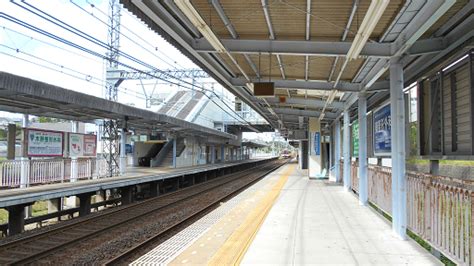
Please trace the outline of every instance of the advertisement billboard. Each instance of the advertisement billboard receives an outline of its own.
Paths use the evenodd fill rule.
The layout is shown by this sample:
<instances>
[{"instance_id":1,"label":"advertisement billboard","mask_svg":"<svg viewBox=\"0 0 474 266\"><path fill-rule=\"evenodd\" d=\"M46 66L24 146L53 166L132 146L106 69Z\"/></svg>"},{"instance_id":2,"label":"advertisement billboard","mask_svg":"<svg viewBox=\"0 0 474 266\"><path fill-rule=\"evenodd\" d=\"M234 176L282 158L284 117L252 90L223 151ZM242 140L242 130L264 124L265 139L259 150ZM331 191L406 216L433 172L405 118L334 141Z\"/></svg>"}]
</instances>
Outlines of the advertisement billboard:
<instances>
[{"instance_id":1,"label":"advertisement billboard","mask_svg":"<svg viewBox=\"0 0 474 266\"><path fill-rule=\"evenodd\" d=\"M387 156L391 155L391 112L390 105L388 104L383 106L375 111L373 117L373 121L374 151L375 156Z\"/></svg>"},{"instance_id":2,"label":"advertisement billboard","mask_svg":"<svg viewBox=\"0 0 474 266\"><path fill-rule=\"evenodd\" d=\"M96 156L97 144L97 136L95 135L84 135L84 156L90 156L94 157Z\"/></svg>"},{"instance_id":3,"label":"advertisement billboard","mask_svg":"<svg viewBox=\"0 0 474 266\"><path fill-rule=\"evenodd\" d=\"M25 138L27 150L27 157L54 157L63 156L63 132L41 130L37 129L26 129L26 136Z\"/></svg>"},{"instance_id":4,"label":"advertisement billboard","mask_svg":"<svg viewBox=\"0 0 474 266\"><path fill-rule=\"evenodd\" d=\"M91 157L96 156L96 154L97 140L96 135L88 135L76 133L70 133L69 136L69 153L70 157Z\"/></svg>"}]
</instances>

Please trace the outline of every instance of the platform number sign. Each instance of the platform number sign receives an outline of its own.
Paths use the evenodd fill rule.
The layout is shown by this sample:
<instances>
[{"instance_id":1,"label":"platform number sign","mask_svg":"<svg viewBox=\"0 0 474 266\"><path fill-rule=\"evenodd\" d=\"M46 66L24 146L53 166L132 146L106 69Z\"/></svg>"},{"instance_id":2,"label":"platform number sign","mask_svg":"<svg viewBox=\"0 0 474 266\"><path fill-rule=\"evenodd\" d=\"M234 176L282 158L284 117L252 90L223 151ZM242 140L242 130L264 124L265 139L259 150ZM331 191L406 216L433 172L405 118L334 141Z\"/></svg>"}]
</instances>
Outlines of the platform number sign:
<instances>
[{"instance_id":1,"label":"platform number sign","mask_svg":"<svg viewBox=\"0 0 474 266\"><path fill-rule=\"evenodd\" d=\"M391 154L391 111L390 106L391 105L387 104L374 112L373 126L374 132L374 154L377 156L387 156Z\"/></svg>"}]
</instances>

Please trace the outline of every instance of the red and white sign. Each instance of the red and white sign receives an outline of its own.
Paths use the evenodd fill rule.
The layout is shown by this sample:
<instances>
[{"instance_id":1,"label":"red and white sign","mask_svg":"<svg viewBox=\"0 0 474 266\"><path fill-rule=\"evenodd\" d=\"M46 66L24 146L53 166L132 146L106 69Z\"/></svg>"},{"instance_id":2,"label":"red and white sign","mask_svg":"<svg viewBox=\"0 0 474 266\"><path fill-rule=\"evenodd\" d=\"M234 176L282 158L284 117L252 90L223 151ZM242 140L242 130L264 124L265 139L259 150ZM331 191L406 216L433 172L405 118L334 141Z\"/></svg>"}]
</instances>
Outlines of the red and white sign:
<instances>
[{"instance_id":1,"label":"red and white sign","mask_svg":"<svg viewBox=\"0 0 474 266\"><path fill-rule=\"evenodd\" d=\"M96 156L97 142L97 136L95 135L84 135L84 156Z\"/></svg>"},{"instance_id":2,"label":"red and white sign","mask_svg":"<svg viewBox=\"0 0 474 266\"><path fill-rule=\"evenodd\" d=\"M76 133L69 133L69 153L70 157L91 157L96 155L97 140L96 135L88 135Z\"/></svg>"}]
</instances>

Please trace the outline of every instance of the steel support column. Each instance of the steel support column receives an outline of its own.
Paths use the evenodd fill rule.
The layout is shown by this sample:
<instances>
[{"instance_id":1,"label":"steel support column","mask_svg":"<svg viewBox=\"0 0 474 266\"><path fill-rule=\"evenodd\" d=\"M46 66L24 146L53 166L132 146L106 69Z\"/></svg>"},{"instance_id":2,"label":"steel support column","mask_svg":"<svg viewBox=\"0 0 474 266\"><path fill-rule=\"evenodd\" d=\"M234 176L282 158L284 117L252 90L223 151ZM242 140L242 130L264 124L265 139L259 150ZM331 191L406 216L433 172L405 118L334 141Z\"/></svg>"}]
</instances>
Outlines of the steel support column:
<instances>
[{"instance_id":1,"label":"steel support column","mask_svg":"<svg viewBox=\"0 0 474 266\"><path fill-rule=\"evenodd\" d=\"M367 96L363 93L359 93L358 108L358 113L359 135L359 203L364 206L366 206L368 202L368 187L367 164L367 115L366 117L367 109Z\"/></svg>"},{"instance_id":2,"label":"steel support column","mask_svg":"<svg viewBox=\"0 0 474 266\"><path fill-rule=\"evenodd\" d=\"M211 145L211 164L215 164L215 160L216 154L215 145Z\"/></svg>"},{"instance_id":3,"label":"steel support column","mask_svg":"<svg viewBox=\"0 0 474 266\"><path fill-rule=\"evenodd\" d=\"M340 162L341 154L340 127L340 120L338 119L336 119L335 126L334 142L335 152L335 170L336 182L341 182L342 179L340 171Z\"/></svg>"},{"instance_id":4,"label":"steel support column","mask_svg":"<svg viewBox=\"0 0 474 266\"><path fill-rule=\"evenodd\" d=\"M350 147L350 129L349 125L350 123L350 119L349 110L345 110L344 112L343 137L343 148L344 166L344 170L343 175L344 173L343 181L344 189L345 191L349 191L351 187L350 181L351 169Z\"/></svg>"},{"instance_id":5,"label":"steel support column","mask_svg":"<svg viewBox=\"0 0 474 266\"><path fill-rule=\"evenodd\" d=\"M119 160L120 175L124 175L126 172L127 163L126 152L126 130L125 128L121 128L120 145L120 162Z\"/></svg>"},{"instance_id":6,"label":"steel support column","mask_svg":"<svg viewBox=\"0 0 474 266\"><path fill-rule=\"evenodd\" d=\"M21 168L20 173L20 188L24 188L28 186L29 182L29 159L27 155L28 151L27 152L27 148L22 146ZM27 114L23 114L22 125L23 128L26 129L29 127L29 115ZM26 138L27 137L24 133L24 137Z\"/></svg>"},{"instance_id":7,"label":"steel support column","mask_svg":"<svg viewBox=\"0 0 474 266\"><path fill-rule=\"evenodd\" d=\"M392 152L391 156L392 162L392 216L393 220L392 227L394 232L402 239L406 239L406 228L407 224L406 217L406 188L405 165L405 109L403 87L404 86L403 73L403 67L399 57L395 57L390 60L390 94L391 116L391 122Z\"/></svg>"},{"instance_id":8,"label":"steel support column","mask_svg":"<svg viewBox=\"0 0 474 266\"><path fill-rule=\"evenodd\" d=\"M173 142L172 159L172 164L173 168L176 168L176 164L177 148L177 137L175 137L173 138Z\"/></svg>"},{"instance_id":9,"label":"steel support column","mask_svg":"<svg viewBox=\"0 0 474 266\"><path fill-rule=\"evenodd\" d=\"M221 161L220 161L221 163L225 162L225 146L223 145L221 145Z\"/></svg>"},{"instance_id":10,"label":"steel support column","mask_svg":"<svg viewBox=\"0 0 474 266\"><path fill-rule=\"evenodd\" d=\"M7 160L13 160L15 159L16 147L15 146L16 142L16 124L8 124L7 139Z\"/></svg>"}]
</instances>

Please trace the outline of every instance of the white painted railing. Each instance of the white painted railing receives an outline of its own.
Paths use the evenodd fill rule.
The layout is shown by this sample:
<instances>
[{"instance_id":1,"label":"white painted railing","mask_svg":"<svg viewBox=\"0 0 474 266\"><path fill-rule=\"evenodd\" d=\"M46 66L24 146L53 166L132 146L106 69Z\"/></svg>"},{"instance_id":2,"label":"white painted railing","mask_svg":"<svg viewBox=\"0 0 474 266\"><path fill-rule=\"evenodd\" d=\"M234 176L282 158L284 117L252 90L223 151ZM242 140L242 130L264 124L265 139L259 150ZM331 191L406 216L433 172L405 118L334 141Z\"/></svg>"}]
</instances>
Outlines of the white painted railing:
<instances>
[{"instance_id":1,"label":"white painted railing","mask_svg":"<svg viewBox=\"0 0 474 266\"><path fill-rule=\"evenodd\" d=\"M67 182L84 179L91 179L105 177L107 172L107 164L104 159L88 158L83 158L79 159L53 159L23 160L9 160L0 162L0 187L5 188L12 188L24 186L62 182ZM23 173L23 180L22 177L22 171Z\"/></svg>"}]
</instances>

